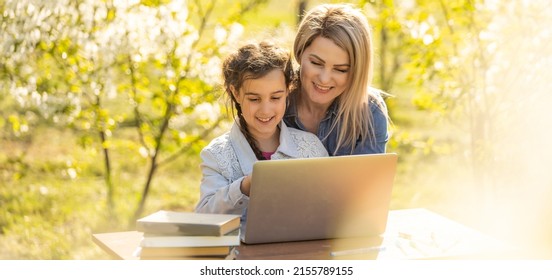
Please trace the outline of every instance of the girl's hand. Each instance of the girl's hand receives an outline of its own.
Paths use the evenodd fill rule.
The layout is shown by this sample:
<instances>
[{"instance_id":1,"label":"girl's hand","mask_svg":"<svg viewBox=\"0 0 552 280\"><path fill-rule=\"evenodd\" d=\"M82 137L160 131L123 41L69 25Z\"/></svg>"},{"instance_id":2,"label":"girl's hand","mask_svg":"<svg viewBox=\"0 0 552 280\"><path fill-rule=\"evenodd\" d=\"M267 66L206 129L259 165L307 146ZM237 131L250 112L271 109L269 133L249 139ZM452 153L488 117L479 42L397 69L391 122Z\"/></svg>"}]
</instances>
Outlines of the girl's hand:
<instances>
[{"instance_id":1,"label":"girl's hand","mask_svg":"<svg viewBox=\"0 0 552 280\"><path fill-rule=\"evenodd\" d=\"M251 175L248 175L244 177L244 178L241 182L240 189L243 194L247 196L249 196L250 192L251 182Z\"/></svg>"}]
</instances>

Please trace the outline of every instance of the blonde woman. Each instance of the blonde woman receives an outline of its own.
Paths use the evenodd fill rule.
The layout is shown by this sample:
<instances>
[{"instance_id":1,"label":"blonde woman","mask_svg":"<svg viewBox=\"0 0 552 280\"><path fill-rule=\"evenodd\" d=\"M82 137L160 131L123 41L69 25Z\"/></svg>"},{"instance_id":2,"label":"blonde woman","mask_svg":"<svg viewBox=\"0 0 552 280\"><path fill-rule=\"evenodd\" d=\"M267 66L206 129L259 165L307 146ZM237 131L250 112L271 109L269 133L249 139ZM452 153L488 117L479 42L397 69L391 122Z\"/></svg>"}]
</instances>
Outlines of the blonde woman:
<instances>
[{"instance_id":1,"label":"blonde woman","mask_svg":"<svg viewBox=\"0 0 552 280\"><path fill-rule=\"evenodd\" d=\"M373 49L370 28L366 18L360 10L348 4L321 4L307 12L299 26L295 40L293 52L296 60L300 66L299 78L285 115L284 120L288 126L316 134L331 156L358 154L385 153L389 138L388 130L389 116L380 91L370 87L373 74Z\"/></svg>"}]
</instances>

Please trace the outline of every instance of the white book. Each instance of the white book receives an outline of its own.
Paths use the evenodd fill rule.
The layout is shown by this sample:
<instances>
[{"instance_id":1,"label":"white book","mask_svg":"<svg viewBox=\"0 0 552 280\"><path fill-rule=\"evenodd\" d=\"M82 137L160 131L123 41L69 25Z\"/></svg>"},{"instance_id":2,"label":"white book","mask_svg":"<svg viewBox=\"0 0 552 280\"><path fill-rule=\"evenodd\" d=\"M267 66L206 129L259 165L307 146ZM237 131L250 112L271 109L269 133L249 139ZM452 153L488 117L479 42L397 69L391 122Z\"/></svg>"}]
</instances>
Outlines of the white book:
<instances>
[{"instance_id":1,"label":"white book","mask_svg":"<svg viewBox=\"0 0 552 280\"><path fill-rule=\"evenodd\" d=\"M240 227L240 215L226 214L219 214L167 211L161 210L137 220L136 225L137 231L154 234L181 235L197 236L201 235L218 236L224 235Z\"/></svg>"},{"instance_id":2,"label":"white book","mask_svg":"<svg viewBox=\"0 0 552 280\"><path fill-rule=\"evenodd\" d=\"M218 236L167 236L169 235L161 236L144 236L139 246L146 248L151 247L205 247L228 246L240 246L240 240L239 229L238 229L231 232L226 235Z\"/></svg>"}]
</instances>

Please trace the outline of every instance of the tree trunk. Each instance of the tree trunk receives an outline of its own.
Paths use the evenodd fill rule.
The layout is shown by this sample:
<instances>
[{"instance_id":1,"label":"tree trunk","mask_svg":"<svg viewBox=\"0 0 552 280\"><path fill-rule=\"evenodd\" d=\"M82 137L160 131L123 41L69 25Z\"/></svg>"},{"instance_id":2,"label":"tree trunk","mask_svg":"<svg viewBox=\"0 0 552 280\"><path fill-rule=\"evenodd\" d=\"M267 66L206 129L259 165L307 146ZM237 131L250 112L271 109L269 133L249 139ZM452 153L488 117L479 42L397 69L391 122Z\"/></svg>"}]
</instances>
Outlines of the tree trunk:
<instances>
[{"instance_id":1,"label":"tree trunk","mask_svg":"<svg viewBox=\"0 0 552 280\"><path fill-rule=\"evenodd\" d=\"M302 21L304 14L306 11L308 3L308 1L304 0L300 0L299 2L298 0L297 13L297 26Z\"/></svg>"}]
</instances>

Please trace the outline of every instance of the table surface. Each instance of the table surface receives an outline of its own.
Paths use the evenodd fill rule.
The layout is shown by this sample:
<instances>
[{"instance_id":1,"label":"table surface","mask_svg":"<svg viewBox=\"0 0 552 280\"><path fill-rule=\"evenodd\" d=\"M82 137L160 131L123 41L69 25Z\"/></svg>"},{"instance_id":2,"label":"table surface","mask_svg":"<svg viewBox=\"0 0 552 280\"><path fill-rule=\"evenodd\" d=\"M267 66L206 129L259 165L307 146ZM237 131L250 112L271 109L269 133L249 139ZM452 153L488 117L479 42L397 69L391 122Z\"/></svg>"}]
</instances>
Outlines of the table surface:
<instances>
[{"instance_id":1,"label":"table surface","mask_svg":"<svg viewBox=\"0 0 552 280\"><path fill-rule=\"evenodd\" d=\"M416 209L390 210L386 230L382 236L366 238L317 240L249 245L245 244L235 247L226 259L251 260L289 259L306 260L367 259L475 259L517 258L516 250L502 242L464 225L423 208ZM135 254L143 234L137 231L127 231L123 232L99 233L92 235L92 240L114 259L135 260L140 258Z\"/></svg>"}]
</instances>

